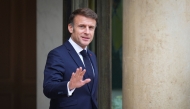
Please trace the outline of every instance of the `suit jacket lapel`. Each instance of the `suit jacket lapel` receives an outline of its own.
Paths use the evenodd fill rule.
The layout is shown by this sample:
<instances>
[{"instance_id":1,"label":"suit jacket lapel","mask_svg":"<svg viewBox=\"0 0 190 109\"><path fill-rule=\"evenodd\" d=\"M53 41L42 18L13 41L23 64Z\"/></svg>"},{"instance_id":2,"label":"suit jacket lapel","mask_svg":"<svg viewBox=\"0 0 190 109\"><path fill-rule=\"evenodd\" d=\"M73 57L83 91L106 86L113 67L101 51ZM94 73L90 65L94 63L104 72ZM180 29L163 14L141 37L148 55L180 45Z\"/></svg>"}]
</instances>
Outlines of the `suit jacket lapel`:
<instances>
[{"instance_id":1,"label":"suit jacket lapel","mask_svg":"<svg viewBox=\"0 0 190 109\"><path fill-rule=\"evenodd\" d=\"M89 51L88 54L90 58L94 69L94 73L95 73L93 87L91 93L91 95L94 96L95 92L96 87L97 89L98 81L98 70L96 61L96 57L92 54L92 52L88 50ZM94 100L96 108L98 108L96 102L95 103L96 99L93 97L93 102Z\"/></svg>"},{"instance_id":2,"label":"suit jacket lapel","mask_svg":"<svg viewBox=\"0 0 190 109\"><path fill-rule=\"evenodd\" d=\"M93 85L92 94L93 94L97 85L98 78L98 74L97 71L98 73L97 68L97 64L95 59L96 59L88 49L88 54L91 60L94 70L94 75L95 73L94 77L94 81Z\"/></svg>"},{"instance_id":3,"label":"suit jacket lapel","mask_svg":"<svg viewBox=\"0 0 190 109\"><path fill-rule=\"evenodd\" d=\"M80 58L73 47L72 46L68 40L65 44L66 48L67 48L69 53L75 62L78 66L79 67L85 68L84 67L84 66Z\"/></svg>"}]
</instances>

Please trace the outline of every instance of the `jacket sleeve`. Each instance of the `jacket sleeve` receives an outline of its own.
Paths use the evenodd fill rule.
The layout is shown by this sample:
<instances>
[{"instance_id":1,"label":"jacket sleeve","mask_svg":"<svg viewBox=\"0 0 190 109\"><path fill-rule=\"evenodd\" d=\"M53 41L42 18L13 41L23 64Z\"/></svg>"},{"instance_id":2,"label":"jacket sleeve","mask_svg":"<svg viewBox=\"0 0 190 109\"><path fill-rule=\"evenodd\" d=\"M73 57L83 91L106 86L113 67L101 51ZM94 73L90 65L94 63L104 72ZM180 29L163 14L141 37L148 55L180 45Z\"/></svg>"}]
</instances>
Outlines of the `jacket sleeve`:
<instances>
[{"instance_id":1,"label":"jacket sleeve","mask_svg":"<svg viewBox=\"0 0 190 109\"><path fill-rule=\"evenodd\" d=\"M65 70L64 65L64 63L61 58L59 53L54 50L52 50L48 55L45 67L44 73L43 90L45 96L49 98L57 98L65 96L67 96L68 92L67 90L67 86L68 80L64 80L63 78Z\"/></svg>"}]
</instances>

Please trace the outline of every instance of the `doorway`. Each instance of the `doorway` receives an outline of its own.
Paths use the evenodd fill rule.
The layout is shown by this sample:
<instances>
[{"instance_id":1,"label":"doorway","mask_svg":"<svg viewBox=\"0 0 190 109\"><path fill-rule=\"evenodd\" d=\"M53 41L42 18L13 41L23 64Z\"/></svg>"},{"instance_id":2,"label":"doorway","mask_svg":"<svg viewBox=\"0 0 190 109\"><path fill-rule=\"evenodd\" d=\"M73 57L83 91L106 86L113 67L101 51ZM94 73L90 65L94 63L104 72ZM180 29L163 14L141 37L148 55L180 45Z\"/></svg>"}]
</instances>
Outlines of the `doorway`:
<instances>
[{"instance_id":1,"label":"doorway","mask_svg":"<svg viewBox=\"0 0 190 109\"><path fill-rule=\"evenodd\" d=\"M0 88L1 86L0 95L0 104L2 109L36 109L36 0L0 0L0 14L1 12L0 21L0 36L0 64Z\"/></svg>"},{"instance_id":2,"label":"doorway","mask_svg":"<svg viewBox=\"0 0 190 109\"><path fill-rule=\"evenodd\" d=\"M63 10L64 13L62 14L65 15L63 19L63 34L68 32L67 28L68 20L67 12L79 8L88 7L95 11L98 15L99 19L98 20L98 27L97 25L95 36L93 41L90 45L90 49L96 54L98 63L99 76L98 99L99 109L111 109L111 96L112 88L111 81L112 73L111 64L112 66L111 59L111 17L112 1L108 0L68 0L63 2L63 7L67 7L68 8L62 8L66 10ZM62 41L65 41L65 39L69 39L64 34L63 38L64 40ZM70 6L70 10L69 8L68 6ZM71 14L70 12L69 15Z\"/></svg>"}]
</instances>

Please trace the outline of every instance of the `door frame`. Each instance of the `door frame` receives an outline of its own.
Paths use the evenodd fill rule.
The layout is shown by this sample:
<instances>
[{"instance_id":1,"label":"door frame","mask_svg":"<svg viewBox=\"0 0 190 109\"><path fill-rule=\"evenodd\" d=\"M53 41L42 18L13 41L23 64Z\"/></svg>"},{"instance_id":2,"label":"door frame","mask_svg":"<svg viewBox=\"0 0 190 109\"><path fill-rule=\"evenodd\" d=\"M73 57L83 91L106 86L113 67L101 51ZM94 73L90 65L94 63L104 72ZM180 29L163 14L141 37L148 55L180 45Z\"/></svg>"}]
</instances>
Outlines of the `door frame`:
<instances>
[{"instance_id":1,"label":"door frame","mask_svg":"<svg viewBox=\"0 0 190 109\"><path fill-rule=\"evenodd\" d=\"M112 92L112 68L112 57L111 59L112 53L111 45L112 47L112 38L111 33L112 27L111 23L112 19L112 0L93 0L95 5L95 11L98 15L98 24L95 35L94 39L95 41L93 42L95 47L95 49L93 50L97 56L98 65L99 77L98 96L98 108L101 109L111 109L112 105L111 100L112 100L111 96ZM63 42L65 42L70 37L68 31L67 27L69 15L71 14L71 10L77 9L78 8L87 7L91 6L89 4L90 1L92 2L92 0L68 0L64 0L63 3Z\"/></svg>"}]
</instances>

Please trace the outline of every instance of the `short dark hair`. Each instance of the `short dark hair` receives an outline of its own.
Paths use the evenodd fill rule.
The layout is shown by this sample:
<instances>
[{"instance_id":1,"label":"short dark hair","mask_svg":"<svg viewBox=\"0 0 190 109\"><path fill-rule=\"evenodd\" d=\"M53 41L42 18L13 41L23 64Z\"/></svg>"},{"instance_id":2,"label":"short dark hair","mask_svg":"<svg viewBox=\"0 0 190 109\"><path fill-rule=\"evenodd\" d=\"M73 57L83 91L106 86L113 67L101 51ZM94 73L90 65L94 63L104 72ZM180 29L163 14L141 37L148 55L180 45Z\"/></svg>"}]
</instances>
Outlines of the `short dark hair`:
<instances>
[{"instance_id":1,"label":"short dark hair","mask_svg":"<svg viewBox=\"0 0 190 109\"><path fill-rule=\"evenodd\" d=\"M91 18L95 20L96 21L96 25L97 25L98 17L96 13L92 10L88 8L78 8L80 9L75 9L77 10L73 11L69 18L69 23L72 23L73 25L73 21L75 17L75 16L79 15L84 16L88 18Z\"/></svg>"}]
</instances>

